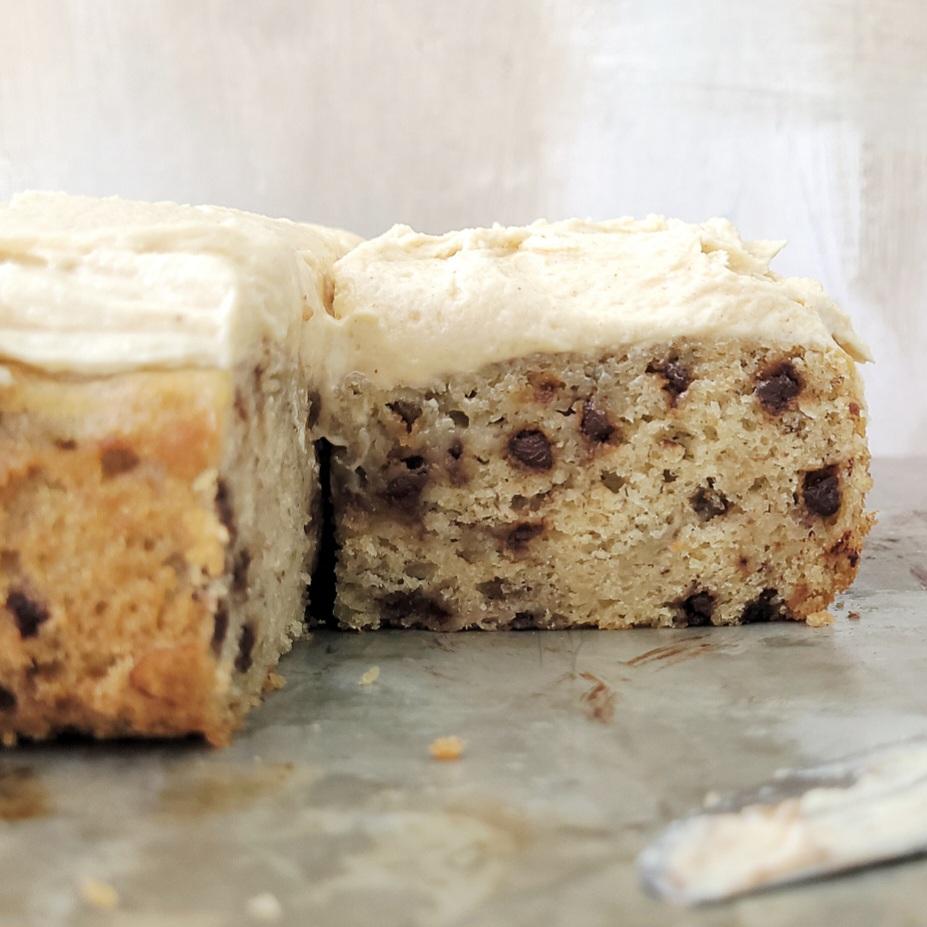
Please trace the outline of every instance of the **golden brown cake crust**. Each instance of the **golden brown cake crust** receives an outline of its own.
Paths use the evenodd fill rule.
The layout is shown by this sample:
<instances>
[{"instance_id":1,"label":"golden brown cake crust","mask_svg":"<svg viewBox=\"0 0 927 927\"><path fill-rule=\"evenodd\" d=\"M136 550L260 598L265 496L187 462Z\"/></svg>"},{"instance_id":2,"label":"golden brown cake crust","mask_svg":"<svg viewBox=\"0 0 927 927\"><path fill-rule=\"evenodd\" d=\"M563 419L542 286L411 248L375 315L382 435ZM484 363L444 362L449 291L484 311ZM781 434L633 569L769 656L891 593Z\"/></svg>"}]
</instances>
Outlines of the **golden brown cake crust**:
<instances>
[{"instance_id":1,"label":"golden brown cake crust","mask_svg":"<svg viewBox=\"0 0 927 927\"><path fill-rule=\"evenodd\" d=\"M226 420L232 404L230 375L217 371L143 372L91 380L54 377L10 366L13 382L0 388L0 734L7 742L19 735L41 738L68 728L102 736L201 733L215 744L226 742L237 718L228 698L229 679L219 669L214 638L223 634L218 587L225 570L230 531L216 498L216 477Z\"/></svg>"}]
</instances>

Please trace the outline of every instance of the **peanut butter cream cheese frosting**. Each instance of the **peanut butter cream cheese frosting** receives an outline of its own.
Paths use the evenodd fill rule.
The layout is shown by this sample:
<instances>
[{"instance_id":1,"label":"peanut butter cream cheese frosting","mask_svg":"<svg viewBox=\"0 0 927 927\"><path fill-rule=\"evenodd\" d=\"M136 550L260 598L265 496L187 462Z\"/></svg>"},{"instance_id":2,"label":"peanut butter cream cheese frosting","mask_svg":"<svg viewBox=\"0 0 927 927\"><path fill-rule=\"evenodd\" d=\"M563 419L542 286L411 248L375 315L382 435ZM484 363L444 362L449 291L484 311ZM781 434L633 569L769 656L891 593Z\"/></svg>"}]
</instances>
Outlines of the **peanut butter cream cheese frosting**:
<instances>
[{"instance_id":1,"label":"peanut butter cream cheese frosting","mask_svg":"<svg viewBox=\"0 0 927 927\"><path fill-rule=\"evenodd\" d=\"M536 222L528 227L471 229L430 237L401 225L365 243L349 233L221 208L152 204L31 191L0 207L0 357L48 370L90 375L159 367L232 367L262 337L291 344L321 377L335 383L356 371L381 385L423 386L441 377L528 354L617 350L679 338L743 338L781 345L839 346L858 362L870 357L849 321L814 280L780 277L768 269L782 242L744 242L728 221L716 218L699 225L658 217L636 220Z\"/></svg>"},{"instance_id":2,"label":"peanut butter cream cheese frosting","mask_svg":"<svg viewBox=\"0 0 927 927\"><path fill-rule=\"evenodd\" d=\"M423 386L440 377L535 353L580 352L621 349L680 338L744 338L763 343L839 347L858 362L871 358L849 321L814 280L778 277L768 266L784 242L744 241L730 222L716 218L699 225L653 216L639 220L537 222L527 227L470 229L437 236L424 235L400 225L352 250L336 263L333 314L313 320L324 332L314 337L315 350L333 382L357 370L380 385Z\"/></svg>"},{"instance_id":3,"label":"peanut butter cream cheese frosting","mask_svg":"<svg viewBox=\"0 0 927 927\"><path fill-rule=\"evenodd\" d=\"M360 239L343 232L215 207L197 207L31 192L18 195L0 209L0 360L15 361L50 371L94 375L144 368L198 367L229 368L252 350L256 340L284 341L299 351L304 335L302 323L313 314L324 314L331 291L327 271L335 259Z\"/></svg>"}]
</instances>

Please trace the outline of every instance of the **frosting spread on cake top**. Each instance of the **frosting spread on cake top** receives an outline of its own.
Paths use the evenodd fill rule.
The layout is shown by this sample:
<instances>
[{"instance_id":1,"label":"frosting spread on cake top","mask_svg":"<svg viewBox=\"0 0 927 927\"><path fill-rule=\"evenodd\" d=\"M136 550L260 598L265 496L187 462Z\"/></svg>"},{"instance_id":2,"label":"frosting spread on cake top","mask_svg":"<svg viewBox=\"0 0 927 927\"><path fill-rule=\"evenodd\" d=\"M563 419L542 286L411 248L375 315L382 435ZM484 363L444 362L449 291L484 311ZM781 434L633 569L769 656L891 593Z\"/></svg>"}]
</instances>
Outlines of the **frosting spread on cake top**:
<instances>
[{"instance_id":1,"label":"frosting spread on cake top","mask_svg":"<svg viewBox=\"0 0 927 927\"><path fill-rule=\"evenodd\" d=\"M334 381L357 370L380 385L422 386L443 376L534 353L613 351L685 337L710 339L742 338L780 345L838 346L857 361L870 356L848 319L814 280L780 277L768 268L783 242L743 241L730 222L716 218L699 225L654 216L641 220L537 222L527 227L493 227L429 236L400 225L352 250L336 263L333 314L313 319L315 354Z\"/></svg>"},{"instance_id":2,"label":"frosting spread on cake top","mask_svg":"<svg viewBox=\"0 0 927 927\"><path fill-rule=\"evenodd\" d=\"M0 360L13 360L47 370L94 374L163 367L231 367L263 338L290 343L295 352L302 346L304 318L325 313L327 272L334 260L359 240L347 233L215 207L196 207L29 192L0 207Z\"/></svg>"}]
</instances>

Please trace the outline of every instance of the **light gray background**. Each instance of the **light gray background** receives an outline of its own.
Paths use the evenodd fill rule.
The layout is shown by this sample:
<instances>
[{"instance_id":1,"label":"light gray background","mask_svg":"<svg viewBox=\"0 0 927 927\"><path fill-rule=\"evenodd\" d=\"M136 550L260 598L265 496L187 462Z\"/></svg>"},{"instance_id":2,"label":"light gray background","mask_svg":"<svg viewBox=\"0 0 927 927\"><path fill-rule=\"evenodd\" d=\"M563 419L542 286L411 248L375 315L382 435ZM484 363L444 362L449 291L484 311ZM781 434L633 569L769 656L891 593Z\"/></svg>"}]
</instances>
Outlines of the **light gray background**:
<instances>
[{"instance_id":1,"label":"light gray background","mask_svg":"<svg viewBox=\"0 0 927 927\"><path fill-rule=\"evenodd\" d=\"M790 239L777 270L818 277L853 316L879 361L866 369L874 451L881 454L927 453L927 326L922 297L927 285L927 6L922 0L781 0L773 5L755 0L289 0L0 0L0 199L27 187L224 204L343 226L371 235L400 220L426 230L548 217L665 213L692 220L728 215L747 237Z\"/></svg>"}]
</instances>

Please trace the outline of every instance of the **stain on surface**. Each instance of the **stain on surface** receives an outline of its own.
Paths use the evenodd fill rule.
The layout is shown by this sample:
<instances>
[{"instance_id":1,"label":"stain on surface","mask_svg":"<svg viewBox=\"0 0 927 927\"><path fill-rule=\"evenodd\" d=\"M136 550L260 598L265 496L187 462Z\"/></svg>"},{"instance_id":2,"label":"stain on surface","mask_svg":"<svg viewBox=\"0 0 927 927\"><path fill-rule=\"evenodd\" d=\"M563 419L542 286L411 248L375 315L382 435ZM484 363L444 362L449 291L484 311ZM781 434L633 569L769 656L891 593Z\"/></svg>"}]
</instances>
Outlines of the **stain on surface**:
<instances>
[{"instance_id":1,"label":"stain on surface","mask_svg":"<svg viewBox=\"0 0 927 927\"><path fill-rule=\"evenodd\" d=\"M616 696L614 690L604 681L590 672L581 672L578 677L592 684L581 696L581 702L588 718L603 724L609 724L614 719Z\"/></svg>"},{"instance_id":2,"label":"stain on surface","mask_svg":"<svg viewBox=\"0 0 927 927\"><path fill-rule=\"evenodd\" d=\"M10 822L27 820L42 817L49 813L50 805L47 793L33 770L27 767L17 766L15 767L0 767L0 821Z\"/></svg>"},{"instance_id":3,"label":"stain on surface","mask_svg":"<svg viewBox=\"0 0 927 927\"><path fill-rule=\"evenodd\" d=\"M648 650L625 662L627 666L635 667L653 662L677 663L717 649L715 644L705 641L700 637L693 637L687 641L666 645Z\"/></svg>"},{"instance_id":4,"label":"stain on surface","mask_svg":"<svg viewBox=\"0 0 927 927\"><path fill-rule=\"evenodd\" d=\"M244 771L230 767L211 767L192 777L167 784L159 795L160 807L163 812L180 817L245 810L264 798L272 797L284 787L292 776L295 767L292 761L258 766L251 770Z\"/></svg>"}]
</instances>

